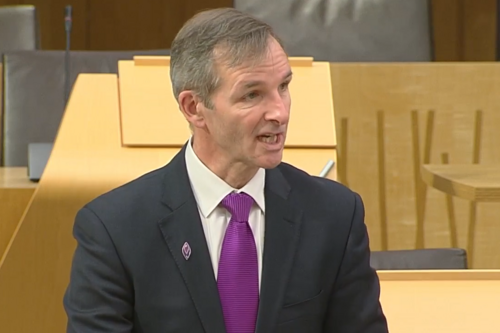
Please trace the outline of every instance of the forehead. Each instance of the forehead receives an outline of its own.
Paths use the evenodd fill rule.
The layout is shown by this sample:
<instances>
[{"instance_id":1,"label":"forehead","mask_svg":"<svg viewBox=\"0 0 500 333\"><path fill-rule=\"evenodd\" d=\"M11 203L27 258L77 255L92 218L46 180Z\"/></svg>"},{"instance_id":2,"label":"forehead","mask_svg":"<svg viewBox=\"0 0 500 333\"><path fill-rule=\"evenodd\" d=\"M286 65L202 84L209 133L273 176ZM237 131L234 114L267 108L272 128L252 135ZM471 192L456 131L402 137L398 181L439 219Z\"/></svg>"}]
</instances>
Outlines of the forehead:
<instances>
[{"instance_id":1,"label":"forehead","mask_svg":"<svg viewBox=\"0 0 500 333\"><path fill-rule=\"evenodd\" d=\"M281 81L291 70L287 55L277 41L271 40L266 51L259 57L250 57L235 67L231 67L223 63L218 63L218 73L223 82L230 85L231 87L240 82L248 80L256 80L256 79L270 83L274 81Z\"/></svg>"}]
</instances>

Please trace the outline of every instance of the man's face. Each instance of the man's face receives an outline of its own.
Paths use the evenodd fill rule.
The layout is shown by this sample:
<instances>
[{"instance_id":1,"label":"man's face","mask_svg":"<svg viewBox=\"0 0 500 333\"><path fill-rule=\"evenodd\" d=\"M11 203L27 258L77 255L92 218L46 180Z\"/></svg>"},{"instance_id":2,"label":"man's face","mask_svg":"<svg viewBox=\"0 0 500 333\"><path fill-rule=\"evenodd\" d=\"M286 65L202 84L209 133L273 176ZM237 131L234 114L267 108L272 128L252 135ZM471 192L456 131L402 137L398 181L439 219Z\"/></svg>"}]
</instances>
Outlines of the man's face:
<instances>
[{"instance_id":1,"label":"man's face","mask_svg":"<svg viewBox=\"0 0 500 333\"><path fill-rule=\"evenodd\" d=\"M208 110L204 113L207 129L209 133L208 138L221 156L230 163L242 163L249 167L274 168L281 162L289 118L291 101L288 87L292 75L287 55L276 40L271 39L269 43L269 50L261 62L253 66L244 65L234 68L229 68L225 66L218 66L218 71L222 84L212 96L213 110Z\"/></svg>"}]
</instances>

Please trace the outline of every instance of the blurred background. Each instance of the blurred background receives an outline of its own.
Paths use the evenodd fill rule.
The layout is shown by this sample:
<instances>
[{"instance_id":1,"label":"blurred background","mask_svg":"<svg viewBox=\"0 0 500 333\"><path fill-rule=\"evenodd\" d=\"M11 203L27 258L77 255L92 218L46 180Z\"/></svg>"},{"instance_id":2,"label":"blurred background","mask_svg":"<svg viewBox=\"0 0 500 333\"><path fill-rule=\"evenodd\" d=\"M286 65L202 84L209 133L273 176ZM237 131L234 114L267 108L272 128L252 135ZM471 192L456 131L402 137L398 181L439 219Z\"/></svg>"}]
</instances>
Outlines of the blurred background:
<instances>
[{"instance_id":1,"label":"blurred background","mask_svg":"<svg viewBox=\"0 0 500 333\"><path fill-rule=\"evenodd\" d=\"M29 1L0 0L0 266L0 321L9 332L61 332L65 319L60 302L67 281L74 244L71 235L72 218L86 197L64 184L78 181L68 176L51 188L52 184L39 182L51 154L74 82L81 73L118 73L118 60L132 60L135 55L168 55L171 42L183 24L196 13L207 8L235 7L269 23L281 37L290 56L310 56L316 61L329 62L336 137L335 179L361 194L365 204L367 225L373 252L372 264L377 270L424 269L500 269L500 99L499 2L495 0L38 0ZM33 324L22 322L26 312L34 318ZM38 189L46 184L47 192Z\"/></svg>"},{"instance_id":2,"label":"blurred background","mask_svg":"<svg viewBox=\"0 0 500 333\"><path fill-rule=\"evenodd\" d=\"M497 57L498 4L496 0L357 0L264 1L198 0L150 0L146 1L132 0L38 0L32 1L0 0L0 6L32 5L36 8L37 26L40 42L36 47L46 50L60 50L65 49L64 8L67 4L73 6L72 50L139 50L168 48L175 35L185 21L202 9L234 6L268 18L278 25L295 23L297 13L309 22L302 21L303 26L297 26L297 30L307 30L310 25L337 28L322 34L342 35L341 27L351 33L363 34L368 41L369 33L378 36L380 43L384 44L384 36L399 34L401 44L407 44L405 36L420 34L421 50L433 49L432 61L495 61ZM14 33L6 23L1 23L2 44L0 51L13 51L5 40L7 32ZM417 55L423 53L417 49L415 59L408 56L398 59L388 52L376 60L418 60ZM391 47L388 42L387 36L385 45ZM354 59L361 57L353 54ZM288 23L276 23L282 20ZM332 42L341 42L332 38ZM336 45L340 49L346 46ZM377 42L372 40L369 44Z\"/></svg>"},{"instance_id":3,"label":"blurred background","mask_svg":"<svg viewBox=\"0 0 500 333\"><path fill-rule=\"evenodd\" d=\"M72 86L80 73L118 73L117 60L127 60L138 54L168 55L171 42L185 21L201 10L222 7L235 7L271 24L281 37L290 56L311 56L316 61L330 62L337 142L337 180L359 192L365 200L368 226L373 250L409 250L431 248L461 248L471 268L500 268L500 208L495 195L483 203L431 186L421 177L420 166L430 164L495 164L500 162L500 135L496 133L500 124L498 67L499 47L498 0L183 0L44 0L28 1L0 0L0 72L3 78L0 84L0 162L5 182L15 171L27 185L15 185L25 192L23 199L14 199L5 190L1 212L0 254L4 251L29 200L52 149ZM491 184L494 178L478 180ZM465 171L484 174L484 170Z\"/></svg>"}]
</instances>

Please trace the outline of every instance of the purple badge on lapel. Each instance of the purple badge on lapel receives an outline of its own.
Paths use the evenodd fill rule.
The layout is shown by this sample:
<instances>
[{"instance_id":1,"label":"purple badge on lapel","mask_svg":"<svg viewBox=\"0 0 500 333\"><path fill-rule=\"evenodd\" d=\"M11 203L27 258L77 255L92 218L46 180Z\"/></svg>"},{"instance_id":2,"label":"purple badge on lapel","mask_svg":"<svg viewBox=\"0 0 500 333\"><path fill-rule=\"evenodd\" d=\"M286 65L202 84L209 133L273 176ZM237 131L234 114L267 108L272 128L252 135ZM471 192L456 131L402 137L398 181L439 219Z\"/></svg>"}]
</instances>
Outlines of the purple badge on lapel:
<instances>
[{"instance_id":1,"label":"purple badge on lapel","mask_svg":"<svg viewBox=\"0 0 500 333\"><path fill-rule=\"evenodd\" d=\"M187 260L189 259L191 254L191 250L190 245L186 242L185 242L182 248L182 253L186 261Z\"/></svg>"}]
</instances>

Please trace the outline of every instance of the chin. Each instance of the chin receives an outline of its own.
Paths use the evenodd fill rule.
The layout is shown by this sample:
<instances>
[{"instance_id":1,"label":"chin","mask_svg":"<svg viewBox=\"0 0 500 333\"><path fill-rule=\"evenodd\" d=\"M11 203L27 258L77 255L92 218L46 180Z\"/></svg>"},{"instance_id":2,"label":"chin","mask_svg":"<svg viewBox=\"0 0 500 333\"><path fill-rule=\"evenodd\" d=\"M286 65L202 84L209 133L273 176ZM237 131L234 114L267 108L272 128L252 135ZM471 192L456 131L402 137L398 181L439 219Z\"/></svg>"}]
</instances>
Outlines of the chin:
<instances>
[{"instance_id":1,"label":"chin","mask_svg":"<svg viewBox=\"0 0 500 333\"><path fill-rule=\"evenodd\" d=\"M272 169L278 166L282 161L282 151L278 153L269 154L271 155L261 157L258 162L259 167L266 169Z\"/></svg>"}]
</instances>

